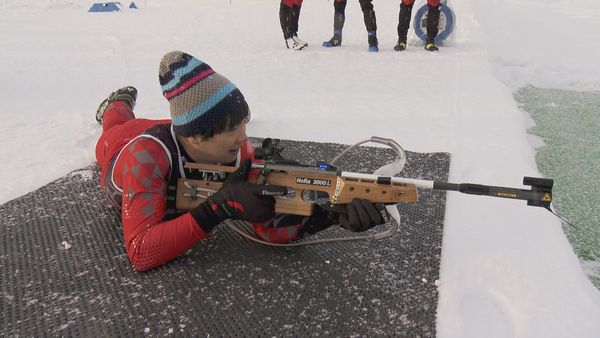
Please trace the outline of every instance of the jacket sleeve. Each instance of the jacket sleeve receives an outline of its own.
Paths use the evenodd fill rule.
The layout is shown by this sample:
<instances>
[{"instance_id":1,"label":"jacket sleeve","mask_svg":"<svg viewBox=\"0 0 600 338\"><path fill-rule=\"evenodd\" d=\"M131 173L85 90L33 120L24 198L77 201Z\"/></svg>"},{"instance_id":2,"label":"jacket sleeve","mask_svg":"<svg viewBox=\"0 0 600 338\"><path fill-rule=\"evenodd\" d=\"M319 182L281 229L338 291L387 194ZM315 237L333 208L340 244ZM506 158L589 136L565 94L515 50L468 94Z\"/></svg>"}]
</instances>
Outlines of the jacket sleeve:
<instances>
[{"instance_id":1,"label":"jacket sleeve","mask_svg":"<svg viewBox=\"0 0 600 338\"><path fill-rule=\"evenodd\" d=\"M163 222L166 212L167 189L170 166L170 162L166 152L159 143L151 139L145 138L140 138L129 144L121 153L115 175L121 175L121 183L123 191L122 206L122 218L125 243L128 256L134 268L139 271L146 271L164 264L187 250L207 235L188 212L175 219Z\"/></svg>"},{"instance_id":2,"label":"jacket sleeve","mask_svg":"<svg viewBox=\"0 0 600 338\"><path fill-rule=\"evenodd\" d=\"M262 239L269 242L281 244L282 243L287 243L303 238L304 217L301 217L293 215L278 214L271 222L261 224L255 223L252 224L257 235Z\"/></svg>"},{"instance_id":3,"label":"jacket sleeve","mask_svg":"<svg viewBox=\"0 0 600 338\"><path fill-rule=\"evenodd\" d=\"M256 234L264 240L274 243L286 243L298 240L324 230L338 222L332 218L332 214L317 206L315 207L312 215L307 217L295 215L283 214L278 214L271 222L263 224L253 224Z\"/></svg>"}]
</instances>

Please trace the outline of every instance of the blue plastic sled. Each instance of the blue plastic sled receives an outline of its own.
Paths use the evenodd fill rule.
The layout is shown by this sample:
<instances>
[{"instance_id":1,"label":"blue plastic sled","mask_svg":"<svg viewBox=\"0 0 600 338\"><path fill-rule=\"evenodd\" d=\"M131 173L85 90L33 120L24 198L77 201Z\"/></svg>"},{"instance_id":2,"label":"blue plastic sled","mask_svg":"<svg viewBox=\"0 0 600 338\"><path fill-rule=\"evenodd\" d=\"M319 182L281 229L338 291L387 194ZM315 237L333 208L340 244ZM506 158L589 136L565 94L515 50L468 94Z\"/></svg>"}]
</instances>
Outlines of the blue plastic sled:
<instances>
[{"instance_id":1,"label":"blue plastic sled","mask_svg":"<svg viewBox=\"0 0 600 338\"><path fill-rule=\"evenodd\" d=\"M444 3L443 2L440 6L441 13L440 18L440 25L438 34L435 39L436 43L441 45L445 39L446 39L451 35L454 28L455 21L455 17L454 13L451 8ZM414 25L414 29L416 34L421 40L425 41L427 37L426 30L426 26L428 6L425 3L417 12L413 23Z\"/></svg>"}]
</instances>

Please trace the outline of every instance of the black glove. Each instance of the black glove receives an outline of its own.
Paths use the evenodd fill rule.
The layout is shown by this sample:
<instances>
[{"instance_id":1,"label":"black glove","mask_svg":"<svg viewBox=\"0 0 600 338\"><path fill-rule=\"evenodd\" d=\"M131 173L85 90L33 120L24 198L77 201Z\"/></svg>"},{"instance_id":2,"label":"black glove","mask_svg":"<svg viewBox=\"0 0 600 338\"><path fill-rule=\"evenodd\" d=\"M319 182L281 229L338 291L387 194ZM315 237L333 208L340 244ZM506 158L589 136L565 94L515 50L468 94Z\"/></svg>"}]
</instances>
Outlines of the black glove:
<instances>
[{"instance_id":1,"label":"black glove","mask_svg":"<svg viewBox=\"0 0 600 338\"><path fill-rule=\"evenodd\" d=\"M301 233L313 234L323 230L334 224L338 224L347 229L354 232L358 232L367 230L377 225L388 223L391 217L383 204L374 204L365 199L354 199L352 202L345 205L340 205L334 209L315 205L313 214L304 220L304 226ZM343 211L334 211L339 208Z\"/></svg>"},{"instance_id":2,"label":"black glove","mask_svg":"<svg viewBox=\"0 0 600 338\"><path fill-rule=\"evenodd\" d=\"M310 216L301 218L297 223L303 223L303 227L300 231L300 237L302 237L306 234L314 234L318 232L322 231L328 228L333 225L338 223L338 215L330 211L324 209L318 205L315 205L313 212Z\"/></svg>"},{"instance_id":3,"label":"black glove","mask_svg":"<svg viewBox=\"0 0 600 338\"><path fill-rule=\"evenodd\" d=\"M287 187L272 185L257 185L246 182L247 177L251 167L251 163L249 159L242 163L238 170L230 174L224 183L221 189L212 195L204 202L190 212L196 221L202 228L206 232L208 232L225 219L245 220L251 222L264 222L274 217L275 200L272 196L282 196L286 195L288 191Z\"/></svg>"},{"instance_id":4,"label":"black glove","mask_svg":"<svg viewBox=\"0 0 600 338\"><path fill-rule=\"evenodd\" d=\"M365 231L375 226L389 222L390 217L384 205L379 203L378 204L374 204L369 201L370 200L354 198L351 203L346 204L347 213L339 213L338 216L339 224L350 231L357 232Z\"/></svg>"}]
</instances>

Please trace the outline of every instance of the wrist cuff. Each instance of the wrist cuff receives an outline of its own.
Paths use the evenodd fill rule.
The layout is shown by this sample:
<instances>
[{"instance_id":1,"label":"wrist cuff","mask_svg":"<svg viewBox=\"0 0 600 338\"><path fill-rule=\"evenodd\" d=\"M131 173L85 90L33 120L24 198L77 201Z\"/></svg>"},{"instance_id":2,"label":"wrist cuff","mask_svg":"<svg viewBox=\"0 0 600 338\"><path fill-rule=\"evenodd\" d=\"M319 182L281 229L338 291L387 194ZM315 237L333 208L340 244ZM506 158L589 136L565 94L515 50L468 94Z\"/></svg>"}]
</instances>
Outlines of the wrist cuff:
<instances>
[{"instance_id":1,"label":"wrist cuff","mask_svg":"<svg viewBox=\"0 0 600 338\"><path fill-rule=\"evenodd\" d=\"M205 233L208 233L213 230L215 226L221 222L221 218L217 217L217 216L213 211L210 206L209 202L204 202L197 207L191 210L190 209L190 213L196 222Z\"/></svg>"}]
</instances>

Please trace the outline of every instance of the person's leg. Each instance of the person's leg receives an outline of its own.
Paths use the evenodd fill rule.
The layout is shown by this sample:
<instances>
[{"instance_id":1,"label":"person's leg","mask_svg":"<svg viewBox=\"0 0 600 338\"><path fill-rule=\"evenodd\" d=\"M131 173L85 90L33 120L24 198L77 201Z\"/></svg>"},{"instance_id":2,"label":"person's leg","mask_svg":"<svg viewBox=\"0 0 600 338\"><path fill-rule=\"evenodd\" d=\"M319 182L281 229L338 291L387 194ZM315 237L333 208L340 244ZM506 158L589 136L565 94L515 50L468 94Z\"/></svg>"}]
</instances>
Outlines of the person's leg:
<instances>
[{"instance_id":1,"label":"person's leg","mask_svg":"<svg viewBox=\"0 0 600 338\"><path fill-rule=\"evenodd\" d=\"M291 15L292 10L291 5L292 4L288 5L288 1L284 0L281 0L279 14L280 19L280 23L284 38L286 40L292 37L291 19Z\"/></svg>"},{"instance_id":2,"label":"person's leg","mask_svg":"<svg viewBox=\"0 0 600 338\"><path fill-rule=\"evenodd\" d=\"M342 42L342 32L345 21L345 11L347 0L334 0L334 30L333 37L328 41L323 42L323 47L333 47L340 46Z\"/></svg>"},{"instance_id":3,"label":"person's leg","mask_svg":"<svg viewBox=\"0 0 600 338\"><path fill-rule=\"evenodd\" d=\"M116 101L109 105L104 114L103 123L103 132L107 131L115 126L120 125L136 117L130 106L126 102L120 101Z\"/></svg>"},{"instance_id":4,"label":"person's leg","mask_svg":"<svg viewBox=\"0 0 600 338\"><path fill-rule=\"evenodd\" d=\"M299 27L299 22L300 12L302 4L302 1L291 1L292 5L291 7L290 5L291 11L291 27L290 27L292 35L297 35L297 34Z\"/></svg>"},{"instance_id":5,"label":"person's leg","mask_svg":"<svg viewBox=\"0 0 600 338\"><path fill-rule=\"evenodd\" d=\"M426 28L427 28L427 37L425 45L425 49L432 51L436 51L439 49L435 44L435 38L437 35L439 30L440 10L440 0L428 0L428 12Z\"/></svg>"},{"instance_id":6,"label":"person's leg","mask_svg":"<svg viewBox=\"0 0 600 338\"><path fill-rule=\"evenodd\" d=\"M376 34L377 28L375 11L371 0L359 0L360 5L363 12L365 26L367 30L368 34L369 51L378 51L378 42Z\"/></svg>"},{"instance_id":7,"label":"person's leg","mask_svg":"<svg viewBox=\"0 0 600 338\"><path fill-rule=\"evenodd\" d=\"M292 37L297 44L304 47L308 46L308 43L305 42L298 37L299 24L299 20L302 3L302 0L296 0L294 4L291 8L292 9L291 16L291 27Z\"/></svg>"},{"instance_id":8,"label":"person's leg","mask_svg":"<svg viewBox=\"0 0 600 338\"><path fill-rule=\"evenodd\" d=\"M374 9L374 7L372 3L372 0L359 0L360 5L363 13L365 26L368 32L369 31L375 31L377 30L376 19Z\"/></svg>"},{"instance_id":9,"label":"person's leg","mask_svg":"<svg viewBox=\"0 0 600 338\"><path fill-rule=\"evenodd\" d=\"M115 149L120 142L121 136L125 134L125 130L119 127L136 118L130 106L126 102L120 101L116 101L108 105L108 106L104 112L103 123L103 131L96 145L95 154L96 152L96 158L103 171L108 165L115 153Z\"/></svg>"},{"instance_id":10,"label":"person's leg","mask_svg":"<svg viewBox=\"0 0 600 338\"><path fill-rule=\"evenodd\" d=\"M398 44L393 48L397 51L400 51L406 49L407 35L410 23L411 18L411 14L414 2L414 0L402 0L400 6L399 17L399 21L397 29L398 35Z\"/></svg>"},{"instance_id":11,"label":"person's leg","mask_svg":"<svg viewBox=\"0 0 600 338\"><path fill-rule=\"evenodd\" d=\"M128 103L132 110L135 105L137 97L137 89L132 86L127 86L117 90L113 92L105 99L101 102L96 112L96 121L100 124L104 124L104 116L105 112L110 104L116 101L122 101Z\"/></svg>"},{"instance_id":12,"label":"person's leg","mask_svg":"<svg viewBox=\"0 0 600 338\"><path fill-rule=\"evenodd\" d=\"M132 86L126 86L115 91L108 95L108 97L101 102L96 112L96 119L103 127L103 132L96 146L96 157L100 165L104 168L109 160L108 155L109 142L105 140L107 134L110 134L112 129L127 122L135 118L133 111L137 97L137 89Z\"/></svg>"},{"instance_id":13,"label":"person's leg","mask_svg":"<svg viewBox=\"0 0 600 338\"><path fill-rule=\"evenodd\" d=\"M300 7L302 2L301 0L281 0L279 13L280 21L281 26L284 37L285 42L288 49L300 50L307 46L306 43L298 39L299 41L294 40L294 37L297 31L297 21L299 18ZM294 12L294 7L297 7L297 13Z\"/></svg>"}]
</instances>

